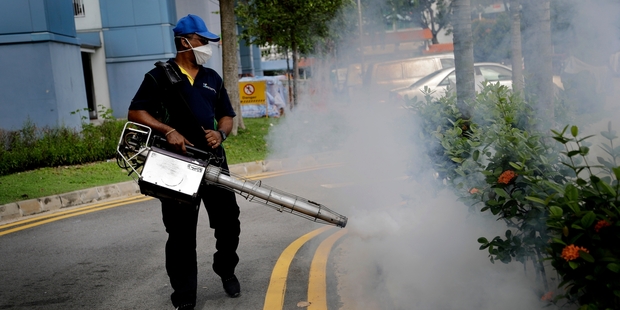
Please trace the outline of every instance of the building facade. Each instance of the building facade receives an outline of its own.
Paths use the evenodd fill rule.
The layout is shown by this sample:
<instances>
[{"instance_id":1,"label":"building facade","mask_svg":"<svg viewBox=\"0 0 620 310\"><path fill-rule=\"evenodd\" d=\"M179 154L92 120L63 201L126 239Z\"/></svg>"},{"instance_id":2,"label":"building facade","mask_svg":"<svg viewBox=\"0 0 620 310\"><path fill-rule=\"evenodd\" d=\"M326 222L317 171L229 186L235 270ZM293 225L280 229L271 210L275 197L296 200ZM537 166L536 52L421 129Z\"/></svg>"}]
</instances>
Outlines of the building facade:
<instances>
[{"instance_id":1,"label":"building facade","mask_svg":"<svg viewBox=\"0 0 620 310\"><path fill-rule=\"evenodd\" d=\"M85 85L83 76L79 41L77 37L71 0L8 0L0 2L0 78L0 128L10 130L21 128L26 121L42 126L54 126L63 125L75 127L80 125L80 115L70 113L85 107L86 97Z\"/></svg>"},{"instance_id":2,"label":"building facade","mask_svg":"<svg viewBox=\"0 0 620 310\"><path fill-rule=\"evenodd\" d=\"M156 61L169 59L175 55L172 29L179 18L191 13L203 17L211 33L221 34L219 14L219 3L215 1L173 0L5 0L0 3L0 80L3 85L0 89L0 130L18 130L28 121L39 126L61 126L78 127L85 121L100 121L99 111L112 109L114 117L125 118L131 100L142 80L145 73L151 69ZM260 52L256 53L256 48L243 46L240 61L239 73L260 74ZM212 57L206 65L222 75L222 60L221 45L217 44Z\"/></svg>"}]
</instances>

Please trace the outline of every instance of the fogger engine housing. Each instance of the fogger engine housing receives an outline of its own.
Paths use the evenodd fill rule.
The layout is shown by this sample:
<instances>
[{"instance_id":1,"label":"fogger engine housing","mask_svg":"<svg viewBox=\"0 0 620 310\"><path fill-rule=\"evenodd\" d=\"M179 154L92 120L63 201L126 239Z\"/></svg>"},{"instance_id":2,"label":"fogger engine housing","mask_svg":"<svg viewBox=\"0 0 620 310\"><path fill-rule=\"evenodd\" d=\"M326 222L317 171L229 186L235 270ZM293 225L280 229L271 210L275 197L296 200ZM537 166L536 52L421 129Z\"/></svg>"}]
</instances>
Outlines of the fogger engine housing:
<instances>
[{"instance_id":1,"label":"fogger engine housing","mask_svg":"<svg viewBox=\"0 0 620 310\"><path fill-rule=\"evenodd\" d=\"M234 192L248 200L268 206L282 212L288 212L308 219L313 221L342 227L346 226L347 218L329 209L323 205L279 190L265 185L260 181L253 181L233 174L226 170L211 163L220 161L214 155L188 146L187 157L165 149L166 144L153 135L149 127L136 123L126 123L117 148L119 166L138 176L138 183L142 194L162 199L172 199L180 202L193 203L199 203L198 191L202 183L218 186Z\"/></svg>"},{"instance_id":2,"label":"fogger engine housing","mask_svg":"<svg viewBox=\"0 0 620 310\"><path fill-rule=\"evenodd\" d=\"M128 122L125 126L117 148L118 154L123 161L118 164L136 174L141 193L150 196L163 199L170 199L187 203L197 203L199 199L198 191L205 174L207 163L201 160L186 157L159 147L153 146L154 138L149 127L135 123Z\"/></svg>"},{"instance_id":3,"label":"fogger engine housing","mask_svg":"<svg viewBox=\"0 0 620 310\"><path fill-rule=\"evenodd\" d=\"M155 147L151 147L146 159L139 182L140 189L143 194L159 198L164 198L187 202L194 203L199 199L198 194L198 190L203 179L206 169L204 163Z\"/></svg>"}]
</instances>

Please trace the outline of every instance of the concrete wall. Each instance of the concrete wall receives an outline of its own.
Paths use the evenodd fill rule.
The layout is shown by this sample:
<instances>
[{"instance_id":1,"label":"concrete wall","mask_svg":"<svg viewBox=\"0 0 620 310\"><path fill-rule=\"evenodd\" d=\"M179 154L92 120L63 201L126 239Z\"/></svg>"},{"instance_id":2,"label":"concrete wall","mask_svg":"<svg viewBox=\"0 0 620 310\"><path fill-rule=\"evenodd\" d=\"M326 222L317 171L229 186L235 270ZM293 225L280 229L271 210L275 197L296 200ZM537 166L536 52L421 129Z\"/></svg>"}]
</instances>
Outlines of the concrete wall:
<instances>
[{"instance_id":1,"label":"concrete wall","mask_svg":"<svg viewBox=\"0 0 620 310\"><path fill-rule=\"evenodd\" d=\"M92 70L94 101L94 105L97 111L111 108L109 89L107 78L107 74L105 48L105 44L103 36L100 5L99 0L83 0L85 16L75 17L75 24L77 33L83 52L88 52L90 63Z\"/></svg>"},{"instance_id":2,"label":"concrete wall","mask_svg":"<svg viewBox=\"0 0 620 310\"><path fill-rule=\"evenodd\" d=\"M75 37L75 26L73 20L73 8L71 0L4 0L0 2L0 34L28 34L40 32L48 32L64 36Z\"/></svg>"},{"instance_id":3,"label":"concrete wall","mask_svg":"<svg viewBox=\"0 0 620 310\"><path fill-rule=\"evenodd\" d=\"M0 68L3 68L0 81L0 128L8 130L15 130L21 128L25 121L29 120L38 125L55 127L61 125L78 128L81 124L80 115L72 115L71 112L87 107L79 46L48 41L36 43L0 45Z\"/></svg>"},{"instance_id":4,"label":"concrete wall","mask_svg":"<svg viewBox=\"0 0 620 310\"><path fill-rule=\"evenodd\" d=\"M101 30L102 26L100 5L99 0L83 0L84 8L85 15L80 17L75 17L75 26L78 31L89 30Z\"/></svg>"},{"instance_id":5,"label":"concrete wall","mask_svg":"<svg viewBox=\"0 0 620 310\"><path fill-rule=\"evenodd\" d=\"M154 67L154 63L159 60L165 60L174 56L174 49L172 28L176 22L176 12L174 0L99 0L100 5L104 47L106 55L106 66L110 97L111 107L114 111L113 115L120 118L126 117L128 107L145 73Z\"/></svg>"},{"instance_id":6,"label":"concrete wall","mask_svg":"<svg viewBox=\"0 0 620 310\"><path fill-rule=\"evenodd\" d=\"M174 57L176 53L174 46L172 29L179 18L191 13L202 16L211 32L221 35L219 12L219 3L212 1L178 0L84 0L84 16L74 17L72 0L2 0L0 6L0 82L0 129L20 129L27 118L39 125L80 127L82 121L79 117L89 115L71 115L72 111L86 109L88 105L80 51L87 53L92 70L94 102L96 109L111 108L115 117L122 118L126 117L128 107L145 73L151 69L156 61ZM220 44L214 44L213 58L206 64L222 75L222 56Z\"/></svg>"},{"instance_id":7,"label":"concrete wall","mask_svg":"<svg viewBox=\"0 0 620 310\"><path fill-rule=\"evenodd\" d=\"M70 112L87 107L81 61L80 50L76 33L71 0L2 0L0 6L0 79L0 129L13 130L21 128L27 119L40 126L62 126L77 127L81 125L80 115Z\"/></svg>"},{"instance_id":8,"label":"concrete wall","mask_svg":"<svg viewBox=\"0 0 620 310\"><path fill-rule=\"evenodd\" d=\"M144 61L139 61L112 63L107 63L107 68L109 85L111 90L115 90L110 92L110 99L113 103L114 116L118 118L126 118L129 105L140 85L144 77L145 73L154 68L154 63L158 60L142 60ZM163 57L161 60L165 60Z\"/></svg>"}]
</instances>

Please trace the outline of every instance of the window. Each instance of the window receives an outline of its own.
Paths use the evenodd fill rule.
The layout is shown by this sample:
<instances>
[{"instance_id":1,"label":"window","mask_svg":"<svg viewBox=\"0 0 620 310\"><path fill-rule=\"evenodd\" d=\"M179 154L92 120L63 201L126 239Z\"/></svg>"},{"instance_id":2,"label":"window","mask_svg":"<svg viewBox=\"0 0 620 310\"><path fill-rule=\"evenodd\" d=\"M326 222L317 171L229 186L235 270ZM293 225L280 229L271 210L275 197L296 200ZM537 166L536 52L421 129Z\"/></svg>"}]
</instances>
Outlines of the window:
<instances>
[{"instance_id":1,"label":"window","mask_svg":"<svg viewBox=\"0 0 620 310\"><path fill-rule=\"evenodd\" d=\"M75 17L83 17L85 16L85 12L84 7L83 0L73 0L74 16Z\"/></svg>"},{"instance_id":2,"label":"window","mask_svg":"<svg viewBox=\"0 0 620 310\"><path fill-rule=\"evenodd\" d=\"M511 71L501 67L495 66L481 66L479 67L481 75L483 76L485 80L490 81L497 81L510 80L512 79L512 75Z\"/></svg>"},{"instance_id":3,"label":"window","mask_svg":"<svg viewBox=\"0 0 620 310\"><path fill-rule=\"evenodd\" d=\"M452 83L456 84L456 75L454 71L451 72L451 73L438 84L438 86L448 86Z\"/></svg>"}]
</instances>

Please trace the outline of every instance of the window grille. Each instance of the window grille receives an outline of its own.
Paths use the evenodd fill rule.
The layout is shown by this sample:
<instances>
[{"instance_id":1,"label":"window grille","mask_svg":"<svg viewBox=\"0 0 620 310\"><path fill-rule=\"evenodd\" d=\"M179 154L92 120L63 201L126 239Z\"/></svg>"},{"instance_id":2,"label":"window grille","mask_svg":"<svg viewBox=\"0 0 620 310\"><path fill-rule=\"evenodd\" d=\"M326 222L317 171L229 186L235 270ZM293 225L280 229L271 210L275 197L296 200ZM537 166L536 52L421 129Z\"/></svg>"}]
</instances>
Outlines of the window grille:
<instances>
[{"instance_id":1,"label":"window grille","mask_svg":"<svg viewBox=\"0 0 620 310\"><path fill-rule=\"evenodd\" d=\"M84 17L85 15L84 5L83 0L73 0L74 16L77 17Z\"/></svg>"}]
</instances>

